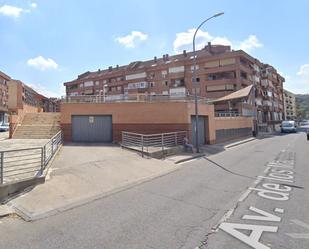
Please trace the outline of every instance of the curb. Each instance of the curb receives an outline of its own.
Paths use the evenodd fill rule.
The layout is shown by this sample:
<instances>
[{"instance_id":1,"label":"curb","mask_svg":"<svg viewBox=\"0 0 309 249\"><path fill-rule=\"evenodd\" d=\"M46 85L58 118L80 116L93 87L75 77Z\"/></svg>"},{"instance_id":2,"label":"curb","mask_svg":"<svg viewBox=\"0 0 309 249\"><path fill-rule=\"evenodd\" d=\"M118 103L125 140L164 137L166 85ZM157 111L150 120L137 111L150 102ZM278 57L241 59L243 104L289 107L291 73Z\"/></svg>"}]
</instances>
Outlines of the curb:
<instances>
[{"instance_id":1,"label":"curb","mask_svg":"<svg viewBox=\"0 0 309 249\"><path fill-rule=\"evenodd\" d=\"M228 145L224 146L225 149L230 148L243 144L256 140L256 138L252 138L250 139L244 140Z\"/></svg>"},{"instance_id":2,"label":"curb","mask_svg":"<svg viewBox=\"0 0 309 249\"><path fill-rule=\"evenodd\" d=\"M207 156L205 155L207 154L204 153L200 154L190 157L176 161L175 164L177 164L185 162L196 159L202 157Z\"/></svg>"}]
</instances>

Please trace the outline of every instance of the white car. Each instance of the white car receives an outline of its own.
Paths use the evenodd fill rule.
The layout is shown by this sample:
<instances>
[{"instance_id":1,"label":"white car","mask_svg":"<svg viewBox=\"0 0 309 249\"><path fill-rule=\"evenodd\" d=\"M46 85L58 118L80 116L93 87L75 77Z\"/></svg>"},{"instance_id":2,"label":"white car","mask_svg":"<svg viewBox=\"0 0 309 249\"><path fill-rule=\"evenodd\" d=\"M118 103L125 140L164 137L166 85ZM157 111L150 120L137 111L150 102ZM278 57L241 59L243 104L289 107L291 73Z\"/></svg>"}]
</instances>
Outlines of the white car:
<instances>
[{"instance_id":1,"label":"white car","mask_svg":"<svg viewBox=\"0 0 309 249\"><path fill-rule=\"evenodd\" d=\"M292 133L290 132L296 133L297 131L297 126L295 121L282 121L281 128L281 132L283 133L287 132Z\"/></svg>"}]
</instances>

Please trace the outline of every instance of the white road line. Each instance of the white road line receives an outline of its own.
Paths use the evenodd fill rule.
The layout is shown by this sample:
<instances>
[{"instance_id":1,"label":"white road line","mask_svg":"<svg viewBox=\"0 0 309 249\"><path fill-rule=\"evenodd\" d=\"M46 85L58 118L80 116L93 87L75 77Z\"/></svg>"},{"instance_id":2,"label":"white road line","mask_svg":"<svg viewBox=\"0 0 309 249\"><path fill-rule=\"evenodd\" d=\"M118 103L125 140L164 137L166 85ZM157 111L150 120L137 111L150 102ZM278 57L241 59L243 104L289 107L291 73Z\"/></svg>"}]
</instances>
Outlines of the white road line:
<instances>
[{"instance_id":1,"label":"white road line","mask_svg":"<svg viewBox=\"0 0 309 249\"><path fill-rule=\"evenodd\" d=\"M280 214L284 213L284 209L279 208L275 208L275 210L274 211L278 213L282 213Z\"/></svg>"},{"instance_id":2,"label":"white road line","mask_svg":"<svg viewBox=\"0 0 309 249\"><path fill-rule=\"evenodd\" d=\"M267 167L264 171L265 174L267 174L270 169L270 167Z\"/></svg>"},{"instance_id":3,"label":"white road line","mask_svg":"<svg viewBox=\"0 0 309 249\"><path fill-rule=\"evenodd\" d=\"M290 221L292 221L292 222L304 228L309 230L309 225L301 221L295 219Z\"/></svg>"},{"instance_id":4,"label":"white road line","mask_svg":"<svg viewBox=\"0 0 309 249\"><path fill-rule=\"evenodd\" d=\"M249 195L249 194L253 191L249 189L243 193L238 200L239 202L243 202Z\"/></svg>"}]
</instances>

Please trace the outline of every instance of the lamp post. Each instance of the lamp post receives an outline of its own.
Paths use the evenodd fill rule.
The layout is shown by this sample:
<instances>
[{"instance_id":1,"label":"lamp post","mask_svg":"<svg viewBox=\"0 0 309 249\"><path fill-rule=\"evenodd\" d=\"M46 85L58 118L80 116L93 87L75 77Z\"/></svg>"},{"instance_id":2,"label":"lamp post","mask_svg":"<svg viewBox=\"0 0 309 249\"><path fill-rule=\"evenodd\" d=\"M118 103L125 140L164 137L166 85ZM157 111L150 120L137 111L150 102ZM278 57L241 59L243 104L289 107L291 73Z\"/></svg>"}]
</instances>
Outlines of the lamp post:
<instances>
[{"instance_id":1,"label":"lamp post","mask_svg":"<svg viewBox=\"0 0 309 249\"><path fill-rule=\"evenodd\" d=\"M201 26L209 20L216 17L220 16L224 14L224 12L220 12L208 18L201 23L197 28L194 34L193 39L193 79L192 81L194 86L195 104L195 140L196 152L199 153L198 130L198 108L197 91L196 72L196 56L195 45L195 41L196 35Z\"/></svg>"},{"instance_id":2,"label":"lamp post","mask_svg":"<svg viewBox=\"0 0 309 249\"><path fill-rule=\"evenodd\" d=\"M105 104L106 100L106 94L108 85L106 84L104 84L103 87L103 101Z\"/></svg>"}]
</instances>

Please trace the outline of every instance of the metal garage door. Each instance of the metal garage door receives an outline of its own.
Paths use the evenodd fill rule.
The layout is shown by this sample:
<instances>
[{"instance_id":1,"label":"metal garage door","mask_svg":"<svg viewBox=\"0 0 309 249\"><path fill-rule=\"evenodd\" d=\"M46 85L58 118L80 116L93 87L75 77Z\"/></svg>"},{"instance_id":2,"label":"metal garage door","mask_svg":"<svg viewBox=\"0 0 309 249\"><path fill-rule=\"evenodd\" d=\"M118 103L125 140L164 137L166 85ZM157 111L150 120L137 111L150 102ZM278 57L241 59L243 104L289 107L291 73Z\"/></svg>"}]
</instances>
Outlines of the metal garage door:
<instances>
[{"instance_id":1,"label":"metal garage door","mask_svg":"<svg viewBox=\"0 0 309 249\"><path fill-rule=\"evenodd\" d=\"M198 139L199 145L201 145L205 144L205 117L199 116L198 119L198 134L199 138ZM196 138L195 129L196 120L195 116L191 116L192 134L192 142L195 146L195 136Z\"/></svg>"},{"instance_id":2,"label":"metal garage door","mask_svg":"<svg viewBox=\"0 0 309 249\"><path fill-rule=\"evenodd\" d=\"M112 116L108 116L104 115L105 116L93 115L95 116L85 115L81 116L74 115L72 118L72 141L77 142L112 142Z\"/></svg>"}]
</instances>

